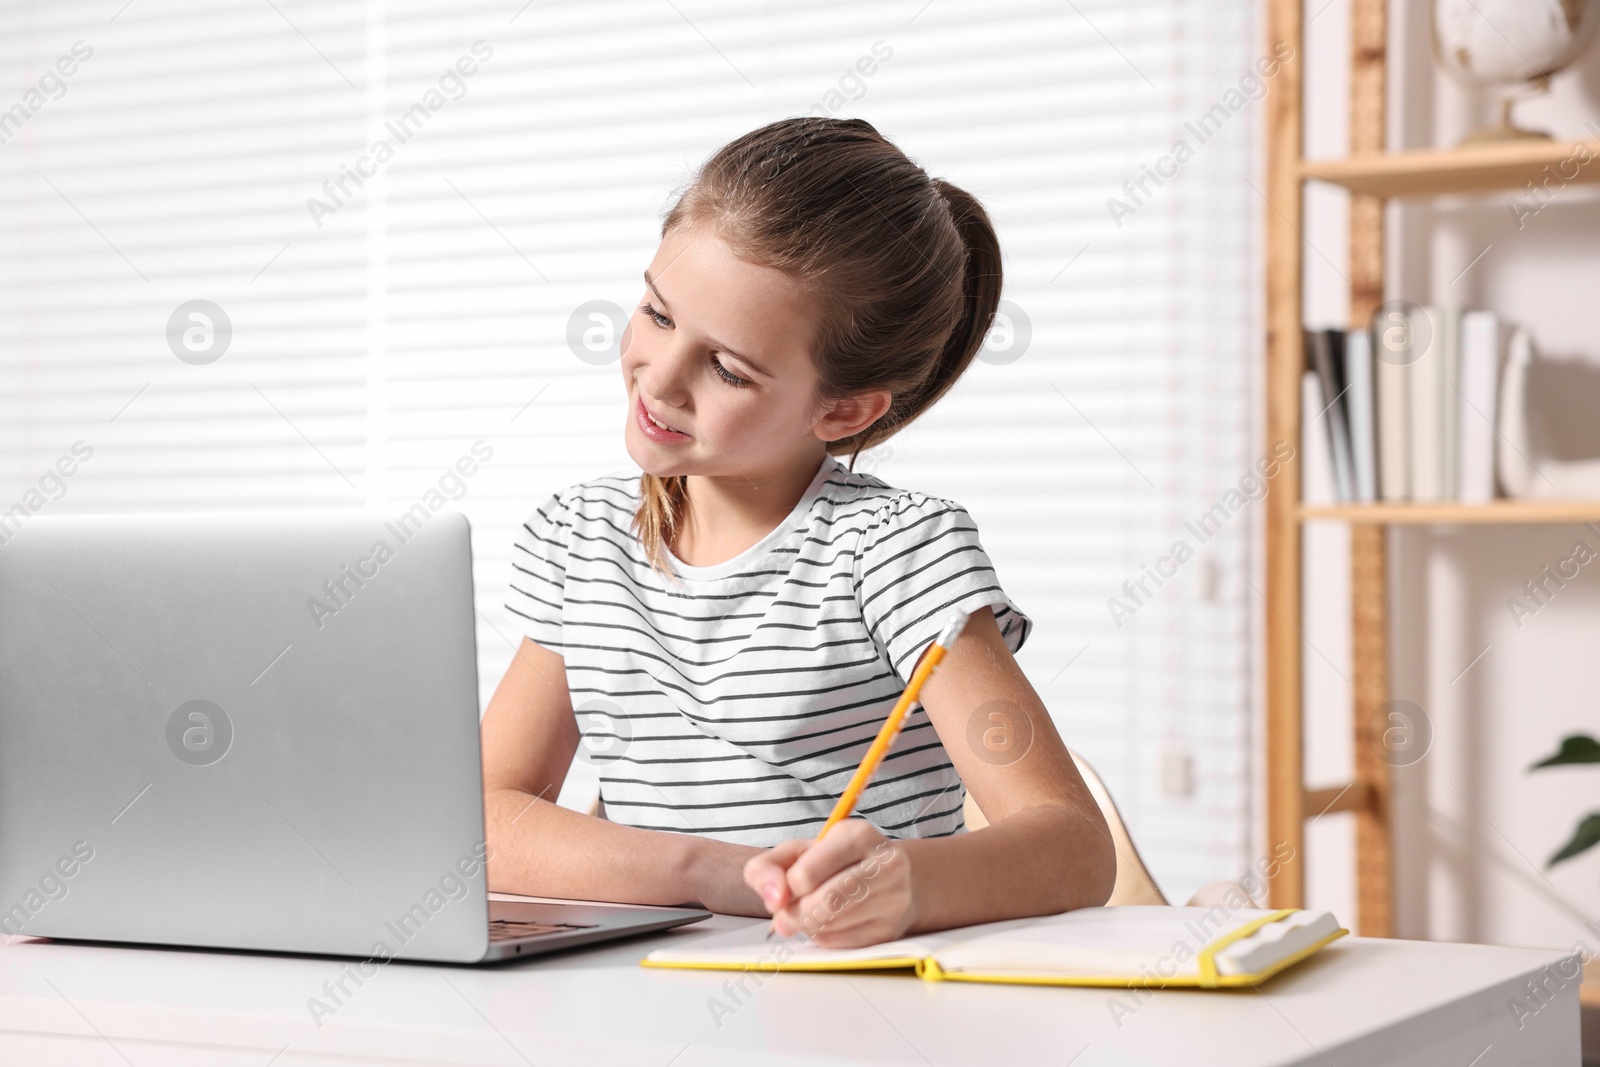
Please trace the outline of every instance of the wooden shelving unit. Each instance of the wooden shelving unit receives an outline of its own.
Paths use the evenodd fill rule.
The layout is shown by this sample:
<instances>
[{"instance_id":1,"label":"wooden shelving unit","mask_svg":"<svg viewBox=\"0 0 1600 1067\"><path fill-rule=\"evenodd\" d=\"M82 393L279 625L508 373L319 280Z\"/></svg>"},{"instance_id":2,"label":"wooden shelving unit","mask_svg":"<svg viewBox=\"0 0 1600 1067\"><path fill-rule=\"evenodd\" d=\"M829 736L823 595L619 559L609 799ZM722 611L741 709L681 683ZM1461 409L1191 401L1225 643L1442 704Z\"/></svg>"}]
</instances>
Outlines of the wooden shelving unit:
<instances>
[{"instance_id":1,"label":"wooden shelving unit","mask_svg":"<svg viewBox=\"0 0 1600 1067\"><path fill-rule=\"evenodd\" d=\"M1367 727L1375 710L1389 698L1386 535L1391 525L1600 522L1600 501L1497 501L1485 504L1440 503L1301 505L1299 465L1286 464L1266 505L1266 708L1267 828L1269 849L1293 848L1268 887L1271 907L1302 907L1305 895L1304 831L1307 820L1326 812L1351 812L1355 818L1357 906L1354 927L1363 936L1393 936L1393 892L1389 769ZM1308 181L1332 182L1350 190L1350 327L1363 329L1384 295L1383 205L1386 198L1505 192L1543 183L1553 174L1564 183L1600 183L1600 165L1566 163L1586 150L1600 156L1600 140L1554 140L1395 153L1385 152L1386 0L1351 0L1350 153L1343 160L1303 160L1303 0L1267 0L1268 43L1289 42L1297 61L1284 64L1267 102L1266 249L1266 448L1284 440L1299 448L1302 367L1303 191ZM1349 782L1308 788L1303 763L1302 533L1305 522L1342 521L1350 527L1353 769Z\"/></svg>"}]
</instances>

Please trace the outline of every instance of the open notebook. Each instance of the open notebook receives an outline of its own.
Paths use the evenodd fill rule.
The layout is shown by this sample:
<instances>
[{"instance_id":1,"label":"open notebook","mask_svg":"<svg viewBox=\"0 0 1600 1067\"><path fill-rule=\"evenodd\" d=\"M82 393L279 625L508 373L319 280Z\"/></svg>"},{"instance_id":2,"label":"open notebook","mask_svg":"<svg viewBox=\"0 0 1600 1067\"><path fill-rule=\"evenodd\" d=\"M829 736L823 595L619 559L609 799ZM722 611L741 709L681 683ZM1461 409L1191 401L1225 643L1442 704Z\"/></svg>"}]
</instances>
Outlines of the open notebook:
<instances>
[{"instance_id":1,"label":"open notebook","mask_svg":"<svg viewBox=\"0 0 1600 1067\"><path fill-rule=\"evenodd\" d=\"M1050 916L1010 920L933 933L856 949L823 949L800 939L765 940L765 925L653 951L640 963L653 967L764 971L839 971L913 968L924 979L1083 986L1224 988L1257 983L1303 959L1347 932L1329 912L1129 905L1081 909Z\"/></svg>"}]
</instances>

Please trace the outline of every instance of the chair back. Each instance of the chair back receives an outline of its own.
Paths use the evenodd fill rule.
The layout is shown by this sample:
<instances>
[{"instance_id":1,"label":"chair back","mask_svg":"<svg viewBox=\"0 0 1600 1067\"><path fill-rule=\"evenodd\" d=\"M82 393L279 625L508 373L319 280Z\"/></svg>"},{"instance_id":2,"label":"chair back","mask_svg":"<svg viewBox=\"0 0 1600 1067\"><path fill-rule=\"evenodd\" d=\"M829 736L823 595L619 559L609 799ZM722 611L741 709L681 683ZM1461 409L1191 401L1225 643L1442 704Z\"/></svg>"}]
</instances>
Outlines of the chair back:
<instances>
[{"instance_id":1,"label":"chair back","mask_svg":"<svg viewBox=\"0 0 1600 1067\"><path fill-rule=\"evenodd\" d=\"M1102 779L1082 757L1073 751L1073 760L1105 818L1117 856L1116 878L1107 906L1139 904L1164 905L1168 903L1144 864L1120 814ZM969 829L978 829L988 824L969 792L964 805L966 824Z\"/></svg>"}]
</instances>

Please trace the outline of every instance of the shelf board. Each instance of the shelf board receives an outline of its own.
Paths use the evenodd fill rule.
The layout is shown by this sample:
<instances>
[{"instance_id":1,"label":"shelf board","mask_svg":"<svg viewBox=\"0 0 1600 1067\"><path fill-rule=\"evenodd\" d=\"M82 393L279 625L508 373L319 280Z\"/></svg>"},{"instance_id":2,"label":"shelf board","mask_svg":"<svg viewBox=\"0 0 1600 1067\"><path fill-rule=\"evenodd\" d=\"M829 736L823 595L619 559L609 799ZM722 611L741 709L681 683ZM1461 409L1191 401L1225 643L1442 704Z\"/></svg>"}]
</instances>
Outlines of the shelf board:
<instances>
[{"instance_id":1,"label":"shelf board","mask_svg":"<svg viewBox=\"0 0 1600 1067\"><path fill-rule=\"evenodd\" d=\"M1358 523L1408 525L1446 524L1555 524L1600 521L1600 500L1581 501L1498 500L1489 503L1471 504L1453 502L1433 503L1346 504L1309 506L1303 505L1297 510L1301 521L1328 520Z\"/></svg>"},{"instance_id":2,"label":"shelf board","mask_svg":"<svg viewBox=\"0 0 1600 1067\"><path fill-rule=\"evenodd\" d=\"M1483 193L1521 188L1530 180L1541 186L1547 179L1553 182L1552 189L1567 184L1600 183L1600 140L1553 139L1494 143L1456 148L1355 155L1338 159L1300 162L1301 180L1312 179L1340 184L1353 192L1388 197ZM1578 145L1585 145L1590 161L1581 164Z\"/></svg>"}]
</instances>

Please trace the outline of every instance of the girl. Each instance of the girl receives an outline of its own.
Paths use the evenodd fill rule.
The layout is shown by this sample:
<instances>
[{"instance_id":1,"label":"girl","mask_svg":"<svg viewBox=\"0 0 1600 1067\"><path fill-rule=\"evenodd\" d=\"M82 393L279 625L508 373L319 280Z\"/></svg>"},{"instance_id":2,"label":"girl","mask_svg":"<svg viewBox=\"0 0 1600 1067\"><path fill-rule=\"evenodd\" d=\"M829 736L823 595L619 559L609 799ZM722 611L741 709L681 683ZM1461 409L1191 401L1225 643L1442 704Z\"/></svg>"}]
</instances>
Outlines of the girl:
<instances>
[{"instance_id":1,"label":"girl","mask_svg":"<svg viewBox=\"0 0 1600 1067\"><path fill-rule=\"evenodd\" d=\"M987 213L969 193L927 174L863 120L807 117L778 121L738 138L713 155L670 210L621 347L628 451L642 474L596 478L553 493L528 517L515 542L509 609L526 636L482 720L490 889L512 893L660 904L696 901L715 911L772 916L779 934L803 932L828 948L865 945L918 932L1105 903L1116 865L1105 823L1036 693L1013 658L1033 625L1005 593L963 507L853 470L856 454L889 438L946 393L977 353L1000 299L1001 255ZM929 644L955 609L972 613L850 819L813 840ZM599 764L603 818L554 804L575 752ZM992 825L968 833L962 813L969 790Z\"/></svg>"}]
</instances>

